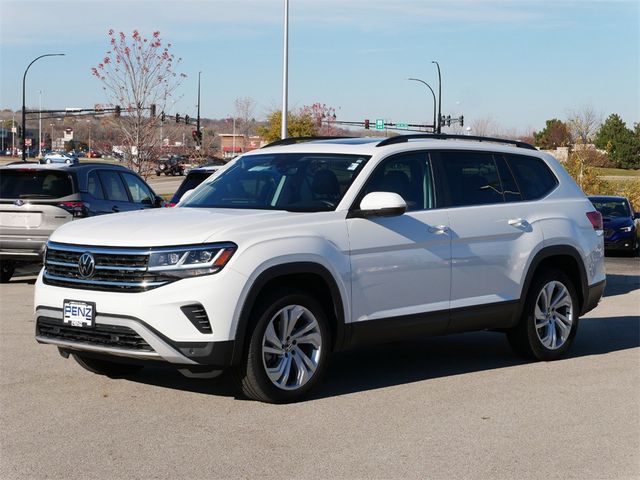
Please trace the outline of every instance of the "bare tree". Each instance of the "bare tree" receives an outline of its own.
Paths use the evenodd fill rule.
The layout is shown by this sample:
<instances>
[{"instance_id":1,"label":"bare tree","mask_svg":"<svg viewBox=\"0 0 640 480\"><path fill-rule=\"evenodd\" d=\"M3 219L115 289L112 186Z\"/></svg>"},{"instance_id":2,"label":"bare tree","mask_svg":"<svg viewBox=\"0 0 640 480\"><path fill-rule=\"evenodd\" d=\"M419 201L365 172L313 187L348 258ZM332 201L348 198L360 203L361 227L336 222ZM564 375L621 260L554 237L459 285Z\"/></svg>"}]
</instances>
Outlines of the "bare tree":
<instances>
[{"instance_id":1,"label":"bare tree","mask_svg":"<svg viewBox=\"0 0 640 480\"><path fill-rule=\"evenodd\" d=\"M568 118L567 122L573 142L585 144L590 143L597 132L602 122L602 115L596 112L591 105L585 105L577 109L573 109L568 112Z\"/></svg>"},{"instance_id":2,"label":"bare tree","mask_svg":"<svg viewBox=\"0 0 640 480\"><path fill-rule=\"evenodd\" d=\"M130 167L145 176L152 169L150 164L155 158L155 149L159 141L157 114L165 108L165 103L186 75L174 72L174 65L180 63L181 59L176 59L170 51L172 44L163 45L159 31L153 32L151 39L143 38L136 29L130 37L121 32L116 34L112 28L108 33L110 40L110 49L96 68L92 68L92 74L101 81L108 100L114 108L118 109L112 119L113 124L119 133L119 141L124 147L125 159ZM156 107L156 115L152 115L152 106Z\"/></svg>"},{"instance_id":3,"label":"bare tree","mask_svg":"<svg viewBox=\"0 0 640 480\"><path fill-rule=\"evenodd\" d=\"M481 118L475 119L471 122L471 131L472 135L481 136L488 136L495 135L495 133L498 129L498 125L496 123L492 118L488 117Z\"/></svg>"},{"instance_id":4,"label":"bare tree","mask_svg":"<svg viewBox=\"0 0 640 480\"><path fill-rule=\"evenodd\" d=\"M235 107L236 125L236 129L243 135L243 151L246 151L248 137L250 136L253 130L253 126L255 123L255 118L253 117L253 113L255 106L255 101L249 97L244 97L240 98L237 98L234 103Z\"/></svg>"}]
</instances>

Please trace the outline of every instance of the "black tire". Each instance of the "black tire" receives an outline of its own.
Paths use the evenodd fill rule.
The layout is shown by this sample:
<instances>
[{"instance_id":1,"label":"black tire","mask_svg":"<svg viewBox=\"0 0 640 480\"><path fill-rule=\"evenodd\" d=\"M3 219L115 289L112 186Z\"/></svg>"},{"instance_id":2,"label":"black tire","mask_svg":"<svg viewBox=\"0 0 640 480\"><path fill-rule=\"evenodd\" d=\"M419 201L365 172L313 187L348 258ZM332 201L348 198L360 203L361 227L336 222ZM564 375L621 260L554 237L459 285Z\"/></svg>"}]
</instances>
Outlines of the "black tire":
<instances>
[{"instance_id":1,"label":"black tire","mask_svg":"<svg viewBox=\"0 0 640 480\"><path fill-rule=\"evenodd\" d=\"M326 370L331 344L331 338L326 313L320 304L312 297L306 293L294 290L285 290L268 294L259 301L252 313L253 327L249 332L242 363L233 370L233 378L244 395L251 399L269 403L288 403L298 401L310 392L321 380ZM288 345L281 347L291 349L281 355L264 353L263 348L267 329L272 322L277 322L280 317L278 313L287 309L301 307L306 312L299 317L304 324L294 323L300 329L292 328L291 337L304 329L299 325L311 325L315 319L317 326L312 332L320 337L320 349L314 353L310 352L304 359L299 352L296 357L296 341L287 339ZM267 357L276 362L289 362L289 368L284 375L292 380L293 385L278 386L267 374ZM316 362L315 370L301 386L294 385L300 376L305 377L299 365L306 365L304 360L313 357Z\"/></svg>"},{"instance_id":2,"label":"black tire","mask_svg":"<svg viewBox=\"0 0 640 480\"><path fill-rule=\"evenodd\" d=\"M0 262L0 283L8 283L12 277L15 271L15 262L7 260Z\"/></svg>"},{"instance_id":3,"label":"black tire","mask_svg":"<svg viewBox=\"0 0 640 480\"><path fill-rule=\"evenodd\" d=\"M550 269L541 272L536 275L528 291L519 324L514 328L507 332L508 341L517 354L528 359L551 361L561 358L569 349L577 331L579 319L579 304L575 287L569 277L561 270ZM536 327L536 305L539 299L543 304L544 300L542 290L551 285L555 286L559 290L552 290L552 296L556 295L561 291L557 284L564 286L566 290L566 295L571 301L570 309L565 306L555 307L548 309L550 318L541 317L542 310L538 310L539 314L538 327ZM546 342L558 341L559 345L554 348L549 348L541 339L542 332L551 332L556 335ZM560 323L566 328L566 323L560 321L557 314L570 319L571 323L568 335L562 333ZM546 320L548 325L543 325Z\"/></svg>"},{"instance_id":4,"label":"black tire","mask_svg":"<svg viewBox=\"0 0 640 480\"><path fill-rule=\"evenodd\" d=\"M140 371L144 366L114 362L88 357L77 353L72 355L77 363L85 369L93 373L107 376L113 378L126 377L134 374Z\"/></svg>"}]
</instances>

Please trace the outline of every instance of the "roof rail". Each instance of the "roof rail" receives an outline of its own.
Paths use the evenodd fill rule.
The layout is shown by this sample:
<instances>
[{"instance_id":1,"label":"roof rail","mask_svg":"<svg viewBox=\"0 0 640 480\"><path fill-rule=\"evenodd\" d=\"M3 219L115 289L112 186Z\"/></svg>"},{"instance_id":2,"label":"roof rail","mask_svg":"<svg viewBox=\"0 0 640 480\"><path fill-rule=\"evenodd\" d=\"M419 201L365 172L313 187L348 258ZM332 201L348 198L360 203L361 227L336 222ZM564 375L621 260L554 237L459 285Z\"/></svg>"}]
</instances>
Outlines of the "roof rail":
<instances>
[{"instance_id":1,"label":"roof rail","mask_svg":"<svg viewBox=\"0 0 640 480\"><path fill-rule=\"evenodd\" d=\"M378 147L400 143L407 142L414 139L445 139L467 140L471 141L499 143L507 144L526 149L537 150L535 147L525 142L514 140L480 136L474 136L450 134L407 134L387 138L376 145Z\"/></svg>"},{"instance_id":2,"label":"roof rail","mask_svg":"<svg viewBox=\"0 0 640 480\"><path fill-rule=\"evenodd\" d=\"M356 138L349 136L304 136L300 137L289 137L284 139L280 139L270 143L261 148L266 148L275 146L279 146L290 145L299 143L308 142L319 140L341 139L350 138Z\"/></svg>"}]
</instances>

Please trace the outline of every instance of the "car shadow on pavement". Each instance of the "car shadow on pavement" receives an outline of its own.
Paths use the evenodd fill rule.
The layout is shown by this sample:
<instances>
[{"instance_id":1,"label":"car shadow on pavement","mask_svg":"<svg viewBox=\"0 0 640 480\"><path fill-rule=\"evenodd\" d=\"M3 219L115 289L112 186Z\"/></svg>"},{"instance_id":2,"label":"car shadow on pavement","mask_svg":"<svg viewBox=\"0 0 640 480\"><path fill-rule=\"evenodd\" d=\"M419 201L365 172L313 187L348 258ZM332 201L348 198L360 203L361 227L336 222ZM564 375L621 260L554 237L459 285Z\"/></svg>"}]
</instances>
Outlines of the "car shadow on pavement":
<instances>
[{"instance_id":1,"label":"car shadow on pavement","mask_svg":"<svg viewBox=\"0 0 640 480\"><path fill-rule=\"evenodd\" d=\"M325 398L445 377L518 366L530 363L513 354L504 334L493 332L474 332L454 335L380 345L337 353L332 356L325 380L311 395L310 400ZM581 319L579 332L567 358L597 355L640 347L640 316L635 316ZM230 375L226 374L214 379L189 379L168 368L150 367L127 380L161 387L213 395L239 398Z\"/></svg>"},{"instance_id":2,"label":"car shadow on pavement","mask_svg":"<svg viewBox=\"0 0 640 480\"><path fill-rule=\"evenodd\" d=\"M640 275L607 274L607 282L604 294L605 297L613 296L625 294L635 290L640 289Z\"/></svg>"}]
</instances>

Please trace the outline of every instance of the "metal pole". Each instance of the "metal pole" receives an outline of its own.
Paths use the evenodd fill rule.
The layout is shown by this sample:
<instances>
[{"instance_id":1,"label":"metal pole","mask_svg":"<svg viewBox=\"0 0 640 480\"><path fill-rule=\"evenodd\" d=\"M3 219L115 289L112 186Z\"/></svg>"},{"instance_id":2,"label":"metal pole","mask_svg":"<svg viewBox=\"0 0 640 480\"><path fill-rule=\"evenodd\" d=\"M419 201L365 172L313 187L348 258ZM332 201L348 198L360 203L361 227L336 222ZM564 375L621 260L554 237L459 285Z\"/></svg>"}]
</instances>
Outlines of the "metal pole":
<instances>
[{"instance_id":1,"label":"metal pole","mask_svg":"<svg viewBox=\"0 0 640 480\"><path fill-rule=\"evenodd\" d=\"M200 82L201 72L198 72L198 86L197 107L197 123L196 128L197 134L199 137L200 133ZM200 151L200 146L198 142L200 141L196 142L196 150Z\"/></svg>"},{"instance_id":2,"label":"metal pole","mask_svg":"<svg viewBox=\"0 0 640 480\"><path fill-rule=\"evenodd\" d=\"M436 99L435 94L433 90L428 83L420 79L414 78L409 78L406 80L416 81L422 83L428 87L431 92L433 96L433 103L434 101L433 110L433 130L435 133L436 129Z\"/></svg>"},{"instance_id":3,"label":"metal pole","mask_svg":"<svg viewBox=\"0 0 640 480\"><path fill-rule=\"evenodd\" d=\"M438 71L439 86L438 87L439 91L438 98L438 122L437 133L440 134L441 132L441 120L442 116L441 111L441 74L439 65L437 61L430 62L436 64Z\"/></svg>"},{"instance_id":4,"label":"metal pole","mask_svg":"<svg viewBox=\"0 0 640 480\"><path fill-rule=\"evenodd\" d=\"M22 89L22 160L26 161L26 147L25 143L26 137L26 106L25 108L26 98L25 90L26 82L26 76L29 69L36 61L42 58L50 56L63 56L66 54L59 53L54 54L46 54L36 57L27 67L25 71L23 76Z\"/></svg>"},{"instance_id":5,"label":"metal pole","mask_svg":"<svg viewBox=\"0 0 640 480\"><path fill-rule=\"evenodd\" d=\"M15 112L13 113L12 122L12 149L11 156L14 156L15 152L15 127L16 129L15 120Z\"/></svg>"},{"instance_id":6,"label":"metal pole","mask_svg":"<svg viewBox=\"0 0 640 480\"><path fill-rule=\"evenodd\" d=\"M39 129L38 144L39 152L38 157L41 158L42 156L42 145L41 147L42 141L42 90L38 90L39 96Z\"/></svg>"},{"instance_id":7,"label":"metal pole","mask_svg":"<svg viewBox=\"0 0 640 480\"><path fill-rule=\"evenodd\" d=\"M287 138L288 126L288 69L288 40L289 18L289 0L284 0L284 36L283 59L283 76L282 99L281 137L283 139Z\"/></svg>"}]
</instances>

